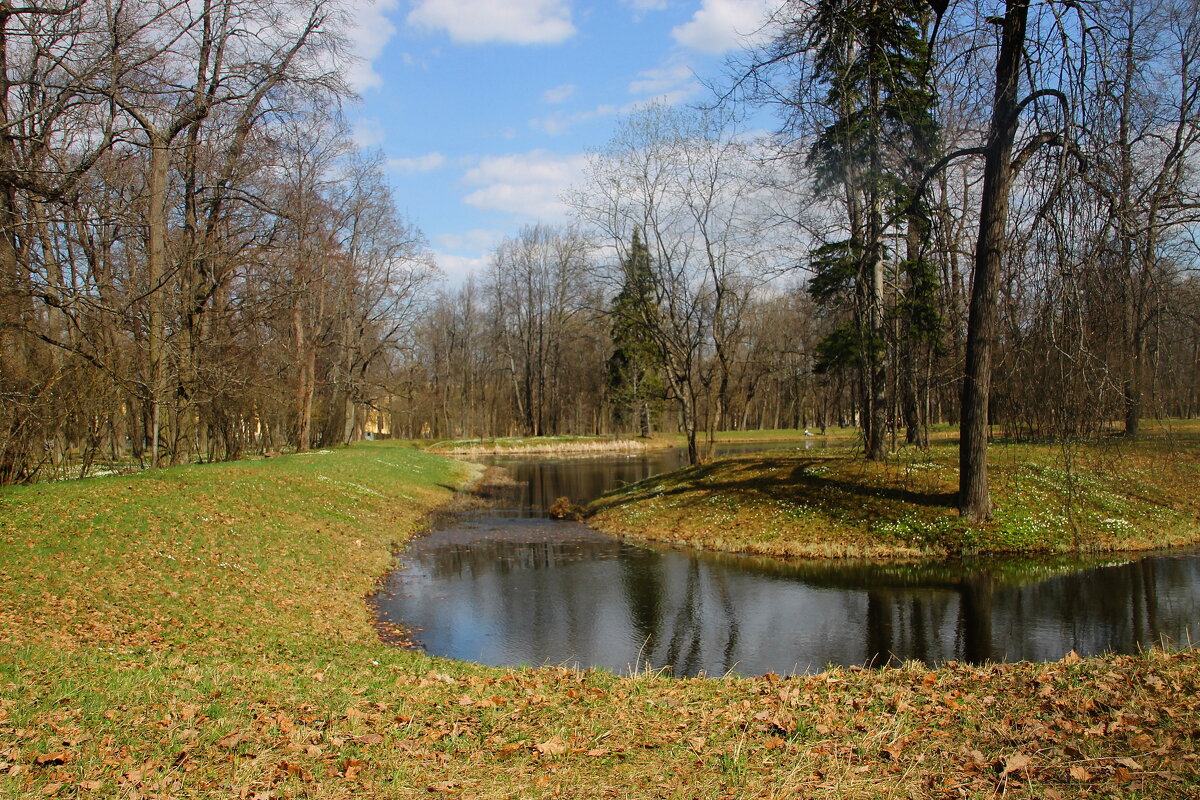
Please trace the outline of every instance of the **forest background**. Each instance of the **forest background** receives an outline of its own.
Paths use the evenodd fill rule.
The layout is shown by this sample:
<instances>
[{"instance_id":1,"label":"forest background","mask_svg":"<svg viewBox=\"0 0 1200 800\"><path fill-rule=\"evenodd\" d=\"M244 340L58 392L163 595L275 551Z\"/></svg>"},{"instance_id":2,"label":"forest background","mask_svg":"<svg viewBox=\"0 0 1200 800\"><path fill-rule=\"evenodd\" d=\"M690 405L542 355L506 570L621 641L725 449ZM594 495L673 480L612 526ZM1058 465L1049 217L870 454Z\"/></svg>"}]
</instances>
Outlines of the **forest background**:
<instances>
[{"instance_id":1,"label":"forest background","mask_svg":"<svg viewBox=\"0 0 1200 800\"><path fill-rule=\"evenodd\" d=\"M344 444L371 435L423 438L683 432L699 460L706 431L860 426L865 455L880 460L902 443L924 445L933 426L966 418L975 434L1061 440L1137 431L1143 418L1196 416L1200 407L1200 281L1197 270L1200 8L1185 0L1099 0L1080 4L954 3L785 2L764 24L760 44L731 59L707 107L687 110L650 103L622 119L568 198L577 215L573 226L532 225L496 246L487 271L454 287L443 284L421 231L398 211L379 156L357 149L342 111L348 101L345 10L331 0L159 0L134 4L58 1L0 8L0 483ZM766 108L776 113L773 135L753 138L738 126L743 111Z\"/></svg>"}]
</instances>

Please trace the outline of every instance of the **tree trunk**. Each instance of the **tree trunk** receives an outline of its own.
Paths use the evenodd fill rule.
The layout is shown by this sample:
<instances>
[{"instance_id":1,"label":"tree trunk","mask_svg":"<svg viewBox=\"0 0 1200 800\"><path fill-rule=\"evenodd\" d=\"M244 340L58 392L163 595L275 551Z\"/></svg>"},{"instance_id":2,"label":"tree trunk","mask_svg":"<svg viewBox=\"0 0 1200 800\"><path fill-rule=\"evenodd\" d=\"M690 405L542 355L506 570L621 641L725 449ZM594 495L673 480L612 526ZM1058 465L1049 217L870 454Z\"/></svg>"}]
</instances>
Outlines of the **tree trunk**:
<instances>
[{"instance_id":1,"label":"tree trunk","mask_svg":"<svg viewBox=\"0 0 1200 800\"><path fill-rule=\"evenodd\" d=\"M1011 154L1018 123L1018 88L1021 58L1026 32L1029 0L1007 0L1001 48L997 62L995 99L987 144L979 232L968 320L965 373L962 388L960 436L960 480L958 504L963 517L979 521L990 519L993 512L988 480L987 447L993 345L996 334L997 299L1004 249L1012 175Z\"/></svg>"},{"instance_id":2,"label":"tree trunk","mask_svg":"<svg viewBox=\"0 0 1200 800\"><path fill-rule=\"evenodd\" d=\"M1139 326L1135 320L1135 329L1130 346L1128 373L1123 385L1124 413L1124 435L1129 438L1134 438L1138 435L1140 418L1142 414L1143 380L1144 369L1143 365L1145 352L1144 339Z\"/></svg>"},{"instance_id":3,"label":"tree trunk","mask_svg":"<svg viewBox=\"0 0 1200 800\"><path fill-rule=\"evenodd\" d=\"M689 465L698 465L701 461L697 439L697 422L694 401L682 396L680 402L681 419L684 428L687 444Z\"/></svg>"},{"instance_id":4,"label":"tree trunk","mask_svg":"<svg viewBox=\"0 0 1200 800\"><path fill-rule=\"evenodd\" d=\"M156 136L152 136L148 182L147 215L148 237L147 268L147 348L148 364L147 391L151 414L151 467L159 466L159 445L161 424L160 413L163 371L163 356L165 331L162 310L162 301L159 284L165 275L166 255L166 195L170 155L169 144Z\"/></svg>"},{"instance_id":5,"label":"tree trunk","mask_svg":"<svg viewBox=\"0 0 1200 800\"><path fill-rule=\"evenodd\" d=\"M344 399L342 443L348 446L358 438L356 434L358 430L357 405L348 393Z\"/></svg>"},{"instance_id":6,"label":"tree trunk","mask_svg":"<svg viewBox=\"0 0 1200 800\"><path fill-rule=\"evenodd\" d=\"M868 416L866 431L866 456L870 461L885 462L887 453L885 438L887 423L887 339L885 307L885 284L883 200L880 177L883 173L881 132L877 126L882 125L882 89L879 76L873 72L869 82L871 124L867 134L870 138L870 179L866 245L869 256L868 308L869 342L866 362L869 373L866 377L867 387L865 412ZM879 45L873 38L870 44L872 51L878 51ZM876 11L874 2L871 11Z\"/></svg>"},{"instance_id":7,"label":"tree trunk","mask_svg":"<svg viewBox=\"0 0 1200 800\"><path fill-rule=\"evenodd\" d=\"M874 245L876 252L873 260L870 287L871 296L869 304L870 354L867 360L869 372L866 412L869 418L867 428L866 455L869 460L879 462L886 461L886 432L887 380L886 356L883 344L885 340L884 289L884 262L882 256L882 243L877 241Z\"/></svg>"},{"instance_id":8,"label":"tree trunk","mask_svg":"<svg viewBox=\"0 0 1200 800\"><path fill-rule=\"evenodd\" d=\"M311 445L312 406L314 393L315 367L315 347L309 342L303 318L303 312L298 301L292 310L293 331L297 349L297 362L299 367L295 391L296 437L295 445L297 452L307 451Z\"/></svg>"}]
</instances>

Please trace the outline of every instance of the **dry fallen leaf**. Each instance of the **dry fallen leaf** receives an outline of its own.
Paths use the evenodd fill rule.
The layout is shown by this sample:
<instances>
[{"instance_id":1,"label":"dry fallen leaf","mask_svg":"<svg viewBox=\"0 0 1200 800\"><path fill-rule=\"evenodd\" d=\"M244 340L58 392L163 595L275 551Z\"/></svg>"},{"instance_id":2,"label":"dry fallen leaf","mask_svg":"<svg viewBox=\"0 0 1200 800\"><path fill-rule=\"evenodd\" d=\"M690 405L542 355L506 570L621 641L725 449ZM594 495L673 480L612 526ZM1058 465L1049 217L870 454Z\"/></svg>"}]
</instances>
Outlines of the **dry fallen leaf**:
<instances>
[{"instance_id":1,"label":"dry fallen leaf","mask_svg":"<svg viewBox=\"0 0 1200 800\"><path fill-rule=\"evenodd\" d=\"M352 781L356 779L359 773L365 765L365 761L349 758L342 763L342 768L344 779L348 781Z\"/></svg>"},{"instance_id":2,"label":"dry fallen leaf","mask_svg":"<svg viewBox=\"0 0 1200 800\"><path fill-rule=\"evenodd\" d=\"M1082 782L1090 782L1092 778L1091 774L1082 766L1077 765L1070 767L1069 772L1070 776L1075 780Z\"/></svg>"},{"instance_id":3,"label":"dry fallen leaf","mask_svg":"<svg viewBox=\"0 0 1200 800\"><path fill-rule=\"evenodd\" d=\"M1005 765L1001 777L1027 769L1030 763L1029 757L1019 752L1009 756L1005 761Z\"/></svg>"},{"instance_id":4,"label":"dry fallen leaf","mask_svg":"<svg viewBox=\"0 0 1200 800\"><path fill-rule=\"evenodd\" d=\"M238 731L234 731L218 740L215 745L220 748L229 749L236 747L241 742L247 738Z\"/></svg>"},{"instance_id":5,"label":"dry fallen leaf","mask_svg":"<svg viewBox=\"0 0 1200 800\"><path fill-rule=\"evenodd\" d=\"M541 755L550 756L560 755L567 752L567 745L557 736L547 741L536 745L535 748Z\"/></svg>"},{"instance_id":6,"label":"dry fallen leaf","mask_svg":"<svg viewBox=\"0 0 1200 800\"><path fill-rule=\"evenodd\" d=\"M1136 749L1143 752L1154 749L1156 745L1155 740L1150 736L1144 733L1138 733L1130 739L1130 745Z\"/></svg>"},{"instance_id":7,"label":"dry fallen leaf","mask_svg":"<svg viewBox=\"0 0 1200 800\"><path fill-rule=\"evenodd\" d=\"M55 764L63 764L68 763L71 759L71 754L66 751L60 751L36 756L35 760L38 765Z\"/></svg>"}]
</instances>

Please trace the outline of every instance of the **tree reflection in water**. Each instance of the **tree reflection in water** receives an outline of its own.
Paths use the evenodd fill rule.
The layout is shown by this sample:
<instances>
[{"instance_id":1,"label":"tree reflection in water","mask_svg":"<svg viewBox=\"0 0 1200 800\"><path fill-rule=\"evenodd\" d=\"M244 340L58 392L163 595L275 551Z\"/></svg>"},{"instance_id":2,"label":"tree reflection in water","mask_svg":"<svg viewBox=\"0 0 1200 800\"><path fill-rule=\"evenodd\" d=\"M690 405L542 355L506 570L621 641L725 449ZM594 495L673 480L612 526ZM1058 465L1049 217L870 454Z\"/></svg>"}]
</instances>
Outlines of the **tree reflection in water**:
<instances>
[{"instance_id":1,"label":"tree reflection in water","mask_svg":"<svg viewBox=\"0 0 1200 800\"><path fill-rule=\"evenodd\" d=\"M1066 559L983 560L919 565L821 562L788 563L769 559L632 546L577 524L540 519L492 519L434 533L412 544L391 580L392 596L380 601L386 620L419 628L423 644L431 653L494 664L566 664L624 670L669 667L679 675L808 671L830 664L882 664L892 660L1054 660L1069 652L1131 651L1163 641L1186 642L1200 616L1200 557L1195 553L1146 556L1116 564L1082 563Z\"/></svg>"},{"instance_id":2,"label":"tree reflection in water","mask_svg":"<svg viewBox=\"0 0 1200 800\"><path fill-rule=\"evenodd\" d=\"M1055 660L1072 650L1084 654L1190 641L1200 620L1200 556L1197 552L1085 560L1070 558L979 559L916 565L861 562L799 562L625 544L582 525L545 519L545 510L558 496L584 503L607 490L680 465L683 455L672 450L638 456L556 461L493 459L508 468L518 484L496 507L452 516L435 532L411 543L377 605L383 620L414 628L429 653L499 665L564 664L605 667L617 671L667 667L678 675L810 671L832 664L859 665L911 659L926 661ZM725 447L725 451L763 449L763 445ZM814 447L821 443L808 440L783 446Z\"/></svg>"}]
</instances>

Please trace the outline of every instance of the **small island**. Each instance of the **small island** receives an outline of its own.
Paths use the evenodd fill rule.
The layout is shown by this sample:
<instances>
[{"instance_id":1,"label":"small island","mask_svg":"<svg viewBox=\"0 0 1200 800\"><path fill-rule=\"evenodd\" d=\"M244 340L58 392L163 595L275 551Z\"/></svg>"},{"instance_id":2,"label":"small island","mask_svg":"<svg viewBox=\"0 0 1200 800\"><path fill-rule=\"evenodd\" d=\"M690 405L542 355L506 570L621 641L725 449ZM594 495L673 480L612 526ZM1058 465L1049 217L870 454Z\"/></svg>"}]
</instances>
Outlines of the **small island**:
<instances>
[{"instance_id":1,"label":"small island","mask_svg":"<svg viewBox=\"0 0 1200 800\"><path fill-rule=\"evenodd\" d=\"M849 447L815 450L787 450L725 458L653 477L609 493L587 508L588 524L622 537L762 555L816 558L922 558L990 554L1138 551L1200 544L1200 461L1196 457L1200 424L1175 421L1135 442L1110 437L1078 444L997 442L991 446L994 517L985 523L963 519L955 505L958 482L957 443L943 438L924 450L906 448L884 462L871 462Z\"/></svg>"}]
</instances>

